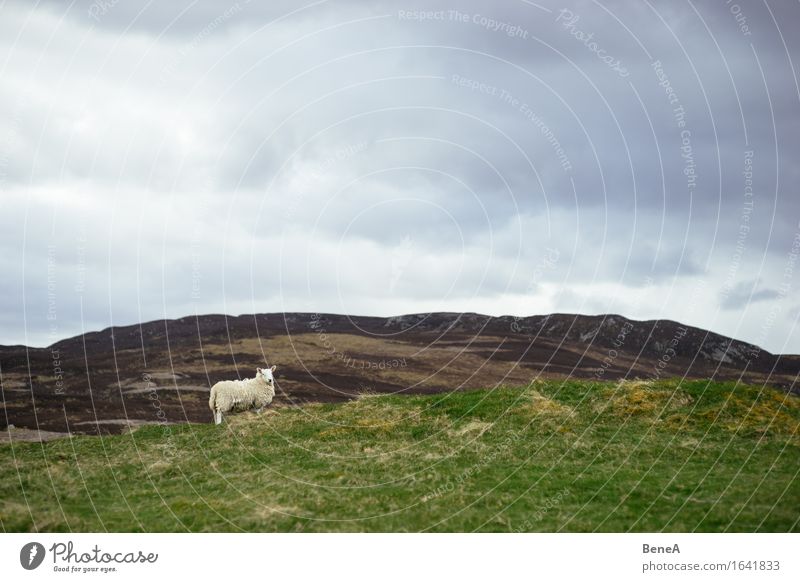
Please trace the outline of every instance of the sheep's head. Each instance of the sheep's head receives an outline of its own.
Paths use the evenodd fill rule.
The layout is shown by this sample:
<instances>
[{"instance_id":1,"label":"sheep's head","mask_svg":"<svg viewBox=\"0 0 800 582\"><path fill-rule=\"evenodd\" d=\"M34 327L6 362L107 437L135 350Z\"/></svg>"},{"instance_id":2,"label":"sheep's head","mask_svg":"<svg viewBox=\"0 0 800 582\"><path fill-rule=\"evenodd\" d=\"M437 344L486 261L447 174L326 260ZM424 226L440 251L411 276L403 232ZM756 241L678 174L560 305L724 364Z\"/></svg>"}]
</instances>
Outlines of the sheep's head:
<instances>
[{"instance_id":1,"label":"sheep's head","mask_svg":"<svg viewBox=\"0 0 800 582\"><path fill-rule=\"evenodd\" d=\"M257 377L262 377L265 381L270 386L274 385L274 378L273 373L277 367L274 365L269 368L257 368Z\"/></svg>"}]
</instances>

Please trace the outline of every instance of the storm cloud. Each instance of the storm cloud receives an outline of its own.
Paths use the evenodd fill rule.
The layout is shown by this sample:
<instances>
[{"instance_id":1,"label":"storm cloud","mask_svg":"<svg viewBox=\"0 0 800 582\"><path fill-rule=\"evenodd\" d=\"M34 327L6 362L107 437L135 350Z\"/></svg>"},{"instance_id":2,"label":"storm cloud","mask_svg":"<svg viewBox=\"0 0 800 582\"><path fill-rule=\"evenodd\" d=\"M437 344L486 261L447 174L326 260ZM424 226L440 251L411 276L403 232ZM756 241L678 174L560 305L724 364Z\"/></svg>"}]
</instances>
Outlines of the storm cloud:
<instances>
[{"instance_id":1,"label":"storm cloud","mask_svg":"<svg viewBox=\"0 0 800 582\"><path fill-rule=\"evenodd\" d=\"M760 344L770 351L800 353L797 257L800 238L800 92L797 79L799 4L773 2L499 2L272 2L149 2L96 0L73 2L7 2L0 11L0 187L3 193L0 220L0 342L45 345L63 337L113 325L203 313L310 311L386 315L435 310L524 315L553 312L618 313L635 318L677 320Z\"/></svg>"}]
</instances>

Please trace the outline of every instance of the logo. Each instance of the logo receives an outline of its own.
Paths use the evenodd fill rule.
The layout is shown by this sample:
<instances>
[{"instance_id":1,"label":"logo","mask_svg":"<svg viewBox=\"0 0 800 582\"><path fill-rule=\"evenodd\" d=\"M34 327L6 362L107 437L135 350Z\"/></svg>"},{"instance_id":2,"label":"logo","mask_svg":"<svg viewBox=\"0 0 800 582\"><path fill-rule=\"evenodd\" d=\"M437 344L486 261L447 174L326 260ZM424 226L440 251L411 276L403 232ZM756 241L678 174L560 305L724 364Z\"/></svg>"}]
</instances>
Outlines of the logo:
<instances>
[{"instance_id":1,"label":"logo","mask_svg":"<svg viewBox=\"0 0 800 582\"><path fill-rule=\"evenodd\" d=\"M23 568L27 570L33 570L40 566L45 557L45 549L43 545L37 542L30 542L23 546L20 552L20 562Z\"/></svg>"}]
</instances>

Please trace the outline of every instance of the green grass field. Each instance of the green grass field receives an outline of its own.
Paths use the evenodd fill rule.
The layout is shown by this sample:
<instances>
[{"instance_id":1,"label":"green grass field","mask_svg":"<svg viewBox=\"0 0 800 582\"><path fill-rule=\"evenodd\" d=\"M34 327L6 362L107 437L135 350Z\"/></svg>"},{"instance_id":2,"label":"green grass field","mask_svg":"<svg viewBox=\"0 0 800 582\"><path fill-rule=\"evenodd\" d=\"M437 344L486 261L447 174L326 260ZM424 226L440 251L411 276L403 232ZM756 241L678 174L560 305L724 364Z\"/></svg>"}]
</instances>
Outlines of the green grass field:
<instances>
[{"instance_id":1,"label":"green grass field","mask_svg":"<svg viewBox=\"0 0 800 582\"><path fill-rule=\"evenodd\" d=\"M0 486L0 523L5 531L696 531L800 531L800 399L769 388L697 381L601 383L553 380L522 387L426 396L366 396L344 405L317 405L232 416L225 425L148 426L130 434L103 438L85 437L0 446L4 474Z\"/></svg>"}]
</instances>

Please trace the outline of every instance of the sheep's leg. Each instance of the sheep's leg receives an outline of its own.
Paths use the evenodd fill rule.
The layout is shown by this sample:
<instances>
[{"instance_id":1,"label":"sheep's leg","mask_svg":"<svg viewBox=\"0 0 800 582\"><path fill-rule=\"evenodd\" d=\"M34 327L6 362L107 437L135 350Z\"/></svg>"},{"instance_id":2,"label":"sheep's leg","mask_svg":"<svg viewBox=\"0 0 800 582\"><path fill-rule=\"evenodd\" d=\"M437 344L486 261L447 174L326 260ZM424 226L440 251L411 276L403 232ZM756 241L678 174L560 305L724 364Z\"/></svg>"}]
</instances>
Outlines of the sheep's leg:
<instances>
[{"instance_id":1,"label":"sheep's leg","mask_svg":"<svg viewBox=\"0 0 800 582\"><path fill-rule=\"evenodd\" d=\"M222 415L221 411L217 410L216 412L215 410L215 424L218 425L222 423Z\"/></svg>"},{"instance_id":2,"label":"sheep's leg","mask_svg":"<svg viewBox=\"0 0 800 582\"><path fill-rule=\"evenodd\" d=\"M259 415L261 414L264 408L263 406L262 406L255 409L255 413Z\"/></svg>"}]
</instances>

